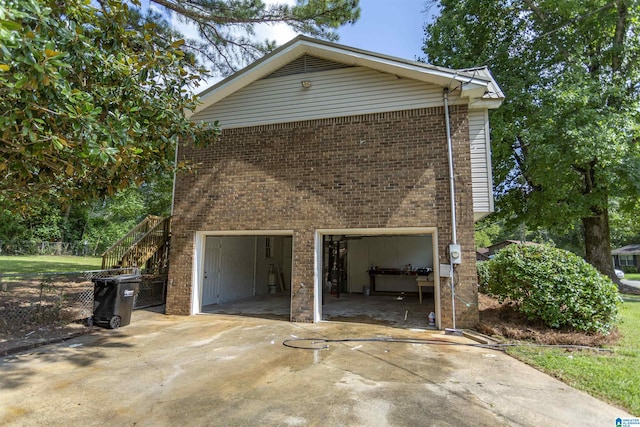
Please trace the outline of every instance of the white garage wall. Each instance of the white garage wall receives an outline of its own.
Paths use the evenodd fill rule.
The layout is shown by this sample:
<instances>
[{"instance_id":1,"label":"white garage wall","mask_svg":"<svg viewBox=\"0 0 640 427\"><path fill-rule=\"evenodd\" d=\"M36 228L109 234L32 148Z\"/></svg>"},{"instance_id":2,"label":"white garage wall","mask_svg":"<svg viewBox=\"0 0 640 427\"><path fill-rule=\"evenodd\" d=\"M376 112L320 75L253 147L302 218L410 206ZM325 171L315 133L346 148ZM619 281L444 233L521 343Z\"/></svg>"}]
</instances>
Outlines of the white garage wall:
<instances>
[{"instance_id":1,"label":"white garage wall","mask_svg":"<svg viewBox=\"0 0 640 427\"><path fill-rule=\"evenodd\" d=\"M253 290L254 274L253 269L255 253L255 236L226 236L222 238L222 245L220 257L220 275L219 302L220 304L244 298L253 296Z\"/></svg>"},{"instance_id":2,"label":"white garage wall","mask_svg":"<svg viewBox=\"0 0 640 427\"><path fill-rule=\"evenodd\" d=\"M290 291L291 287L292 261L292 248L293 238L290 236L281 237L282 241L281 264L282 270L284 275L285 289Z\"/></svg>"},{"instance_id":3,"label":"white garage wall","mask_svg":"<svg viewBox=\"0 0 640 427\"><path fill-rule=\"evenodd\" d=\"M369 286L369 276L367 272L371 265L369 258L369 244L364 238L357 240L349 240L347 245L347 283L349 292L362 292L363 286Z\"/></svg>"},{"instance_id":4,"label":"white garage wall","mask_svg":"<svg viewBox=\"0 0 640 427\"><path fill-rule=\"evenodd\" d=\"M274 262L274 260L265 258L265 252L267 236L257 236L256 256L255 295L263 295L268 293L268 270L269 264ZM273 238L271 238L271 244L274 245ZM272 248L272 254L274 249Z\"/></svg>"},{"instance_id":5,"label":"white garage wall","mask_svg":"<svg viewBox=\"0 0 640 427\"><path fill-rule=\"evenodd\" d=\"M288 236L257 236L256 265L256 274L255 295L262 295L268 293L268 273L270 264L278 264L282 271L284 278L284 285L286 290L290 289L291 266L292 258L291 250L292 246L292 237ZM271 240L271 258L266 258L266 242L268 238Z\"/></svg>"},{"instance_id":6,"label":"white garage wall","mask_svg":"<svg viewBox=\"0 0 640 427\"><path fill-rule=\"evenodd\" d=\"M363 286L370 286L368 270L373 266L381 268L400 268L409 263L413 269L422 268L433 268L433 247L431 235L425 236L370 236L348 241L347 260L347 268L349 292L362 292ZM415 277L411 276L404 277L400 276L376 276L376 290L381 291L389 290L394 291L417 291Z\"/></svg>"}]
</instances>

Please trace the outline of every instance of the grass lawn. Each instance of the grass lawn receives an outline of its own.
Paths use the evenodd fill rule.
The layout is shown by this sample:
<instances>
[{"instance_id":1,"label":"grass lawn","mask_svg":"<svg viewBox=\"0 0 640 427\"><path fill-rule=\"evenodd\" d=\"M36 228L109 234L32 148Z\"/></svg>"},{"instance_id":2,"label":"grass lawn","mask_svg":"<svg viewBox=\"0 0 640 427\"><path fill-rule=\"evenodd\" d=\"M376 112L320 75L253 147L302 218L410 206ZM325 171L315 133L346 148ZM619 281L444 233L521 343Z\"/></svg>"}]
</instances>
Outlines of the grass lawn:
<instances>
[{"instance_id":1,"label":"grass lawn","mask_svg":"<svg viewBox=\"0 0 640 427\"><path fill-rule=\"evenodd\" d=\"M640 296L624 295L625 301L622 305L621 310L622 321L619 325L619 330L622 337L616 345L609 347L613 352L573 351L555 349L528 347L515 347L509 350L509 354L551 375L576 388L587 392L596 397L623 408L635 416L640 416Z\"/></svg>"},{"instance_id":2,"label":"grass lawn","mask_svg":"<svg viewBox=\"0 0 640 427\"><path fill-rule=\"evenodd\" d=\"M640 280L640 273L627 273L629 274L625 274L625 278L623 279L630 280Z\"/></svg>"},{"instance_id":3,"label":"grass lawn","mask_svg":"<svg viewBox=\"0 0 640 427\"><path fill-rule=\"evenodd\" d=\"M29 273L60 272L74 272L101 269L101 257L57 256L0 256L0 274Z\"/></svg>"}]
</instances>

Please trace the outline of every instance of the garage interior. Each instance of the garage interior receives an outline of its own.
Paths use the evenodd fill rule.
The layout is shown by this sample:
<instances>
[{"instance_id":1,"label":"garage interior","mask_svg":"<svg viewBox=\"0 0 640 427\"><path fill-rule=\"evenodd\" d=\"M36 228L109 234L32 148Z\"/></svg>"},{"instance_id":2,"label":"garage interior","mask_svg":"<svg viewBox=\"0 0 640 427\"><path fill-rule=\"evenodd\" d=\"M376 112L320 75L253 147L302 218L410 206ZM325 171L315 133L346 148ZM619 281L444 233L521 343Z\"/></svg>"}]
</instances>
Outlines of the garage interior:
<instances>
[{"instance_id":1,"label":"garage interior","mask_svg":"<svg viewBox=\"0 0 640 427\"><path fill-rule=\"evenodd\" d=\"M292 257L292 237L279 235L255 235L233 236L205 236L204 256L200 286L201 313L216 313L268 318L288 321L290 317L290 300Z\"/></svg>"},{"instance_id":2,"label":"garage interior","mask_svg":"<svg viewBox=\"0 0 640 427\"><path fill-rule=\"evenodd\" d=\"M435 324L429 325L429 313L435 312L435 297L433 275L433 244L431 234L423 235L323 235L323 285L321 313L322 320L381 324L406 328L435 328Z\"/></svg>"},{"instance_id":3,"label":"garage interior","mask_svg":"<svg viewBox=\"0 0 640 427\"><path fill-rule=\"evenodd\" d=\"M322 290L320 294L321 320L379 324L405 328L436 328L429 321L429 314L435 311L433 272L433 240L430 234L415 235L322 235ZM201 313L236 315L290 321L290 297L293 241L291 236L273 235L233 236L206 236L200 288ZM422 290L422 303L418 291Z\"/></svg>"}]
</instances>

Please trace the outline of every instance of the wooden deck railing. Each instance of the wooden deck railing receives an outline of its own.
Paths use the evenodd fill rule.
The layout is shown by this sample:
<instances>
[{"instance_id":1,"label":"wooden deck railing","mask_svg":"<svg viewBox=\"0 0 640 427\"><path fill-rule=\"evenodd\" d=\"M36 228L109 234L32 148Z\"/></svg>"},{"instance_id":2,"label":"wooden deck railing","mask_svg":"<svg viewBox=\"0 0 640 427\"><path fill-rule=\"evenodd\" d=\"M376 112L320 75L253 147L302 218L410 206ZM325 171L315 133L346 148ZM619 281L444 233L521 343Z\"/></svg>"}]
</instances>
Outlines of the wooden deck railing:
<instances>
[{"instance_id":1,"label":"wooden deck railing","mask_svg":"<svg viewBox=\"0 0 640 427\"><path fill-rule=\"evenodd\" d=\"M166 227L165 241L168 237L169 229L170 225L164 225L171 222L159 216L149 215L139 224L122 238L113 245L102 254L102 269L133 266L136 262L129 257L126 265L123 264L123 258L136 246L151 232L155 233L159 227L164 233ZM139 260L135 266L141 267ZM134 264L130 264L132 261Z\"/></svg>"},{"instance_id":2,"label":"wooden deck railing","mask_svg":"<svg viewBox=\"0 0 640 427\"><path fill-rule=\"evenodd\" d=\"M170 231L170 218L165 218L154 226L121 256L121 267L144 267L145 263L166 245Z\"/></svg>"}]
</instances>

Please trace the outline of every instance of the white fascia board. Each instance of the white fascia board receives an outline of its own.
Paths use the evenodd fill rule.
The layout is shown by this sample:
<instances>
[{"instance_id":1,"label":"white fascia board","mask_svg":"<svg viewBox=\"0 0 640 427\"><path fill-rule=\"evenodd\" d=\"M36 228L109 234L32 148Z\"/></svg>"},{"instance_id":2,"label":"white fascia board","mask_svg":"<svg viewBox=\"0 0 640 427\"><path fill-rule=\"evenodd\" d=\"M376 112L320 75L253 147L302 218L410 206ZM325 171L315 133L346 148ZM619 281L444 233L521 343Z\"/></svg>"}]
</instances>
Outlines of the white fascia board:
<instances>
[{"instance_id":1,"label":"white fascia board","mask_svg":"<svg viewBox=\"0 0 640 427\"><path fill-rule=\"evenodd\" d=\"M469 104L469 110L487 109L491 110L499 108L504 100L500 99L474 98Z\"/></svg>"}]
</instances>

